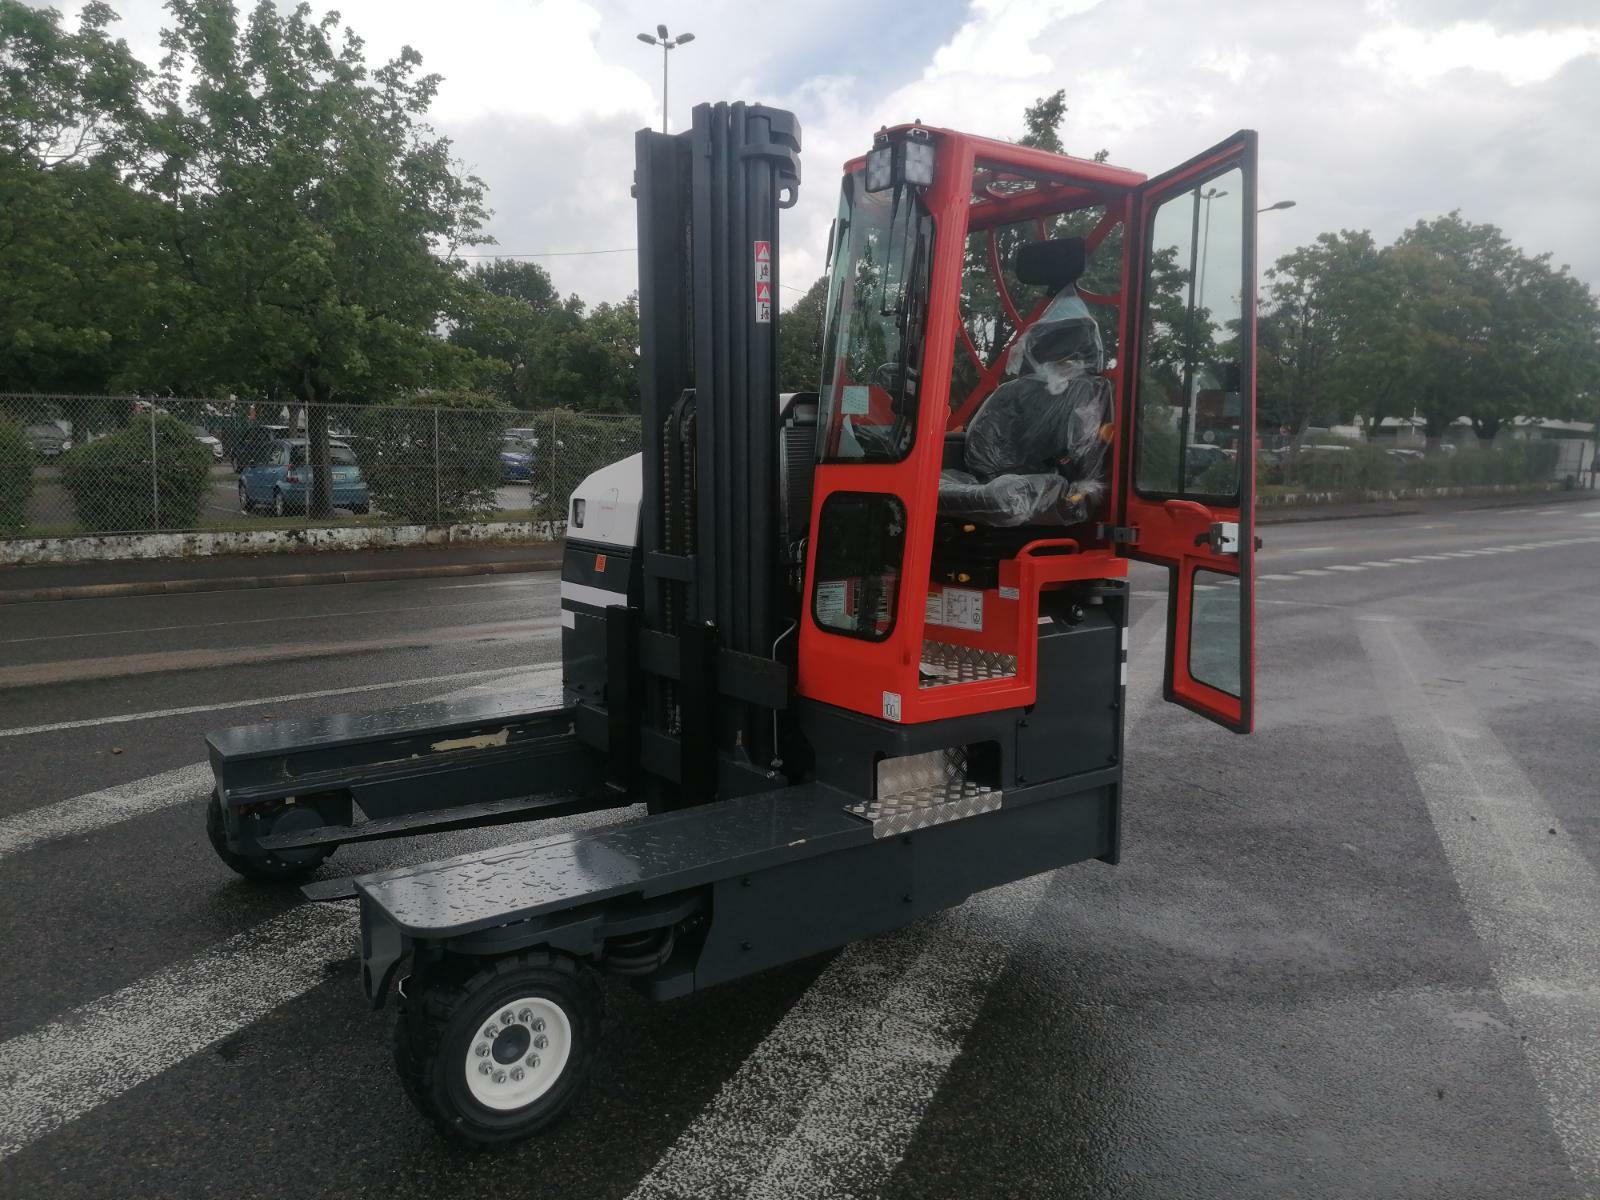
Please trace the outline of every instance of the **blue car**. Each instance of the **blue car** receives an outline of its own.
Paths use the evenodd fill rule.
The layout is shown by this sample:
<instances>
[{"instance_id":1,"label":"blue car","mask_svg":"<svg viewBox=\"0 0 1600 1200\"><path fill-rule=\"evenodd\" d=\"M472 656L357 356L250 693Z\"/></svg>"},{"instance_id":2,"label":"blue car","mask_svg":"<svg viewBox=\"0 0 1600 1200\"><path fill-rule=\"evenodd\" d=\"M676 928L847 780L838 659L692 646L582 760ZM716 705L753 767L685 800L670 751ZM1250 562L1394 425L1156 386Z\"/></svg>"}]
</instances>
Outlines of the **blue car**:
<instances>
[{"instance_id":1,"label":"blue car","mask_svg":"<svg viewBox=\"0 0 1600 1200\"><path fill-rule=\"evenodd\" d=\"M281 439L273 442L263 462L245 468L239 475L239 503L243 512L266 511L280 516L306 511L313 473L307 462L307 442L303 439ZM330 445L333 506L358 514L368 513L370 498L354 452L347 443L332 441Z\"/></svg>"},{"instance_id":2,"label":"blue car","mask_svg":"<svg viewBox=\"0 0 1600 1200\"><path fill-rule=\"evenodd\" d=\"M501 471L501 482L506 483L531 482L533 466L534 461L532 447L517 438L505 437L499 455Z\"/></svg>"}]
</instances>

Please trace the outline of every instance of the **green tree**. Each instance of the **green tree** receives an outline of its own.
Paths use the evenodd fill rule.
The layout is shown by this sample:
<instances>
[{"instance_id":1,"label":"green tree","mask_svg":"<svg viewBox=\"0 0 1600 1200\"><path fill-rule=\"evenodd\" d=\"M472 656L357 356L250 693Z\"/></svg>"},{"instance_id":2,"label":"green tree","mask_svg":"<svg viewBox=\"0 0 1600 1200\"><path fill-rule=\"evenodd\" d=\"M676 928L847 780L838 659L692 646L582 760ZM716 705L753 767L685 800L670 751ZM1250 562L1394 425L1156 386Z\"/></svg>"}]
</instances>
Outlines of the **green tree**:
<instances>
[{"instance_id":1,"label":"green tree","mask_svg":"<svg viewBox=\"0 0 1600 1200\"><path fill-rule=\"evenodd\" d=\"M799 300L779 315L778 334L778 372L780 392L816 391L821 377L824 348L828 278L826 274L818 277Z\"/></svg>"},{"instance_id":2,"label":"green tree","mask_svg":"<svg viewBox=\"0 0 1600 1200\"><path fill-rule=\"evenodd\" d=\"M316 19L306 3L285 14L263 0L240 28L231 0L168 0L171 15L152 131L154 154L144 182L170 204L171 231L195 311L209 314L173 352L215 386L305 403L315 485L308 505L313 516L331 514L329 436L324 405L337 399L364 400L426 387L448 387L471 375L477 357L435 335L457 295L458 265L439 255L481 240L483 185L454 164L448 142L424 123L440 78L420 73L421 56L409 46L376 70L367 66L362 40L332 13Z\"/></svg>"},{"instance_id":3,"label":"green tree","mask_svg":"<svg viewBox=\"0 0 1600 1200\"><path fill-rule=\"evenodd\" d=\"M84 5L75 30L64 27L58 12L10 0L0 0L0 390L97 392L135 385L160 331L172 273L171 258L159 235L159 201L129 185L124 175L136 156L145 124L140 95L149 75L125 45L107 32L115 16L103 2Z\"/></svg>"}]
</instances>

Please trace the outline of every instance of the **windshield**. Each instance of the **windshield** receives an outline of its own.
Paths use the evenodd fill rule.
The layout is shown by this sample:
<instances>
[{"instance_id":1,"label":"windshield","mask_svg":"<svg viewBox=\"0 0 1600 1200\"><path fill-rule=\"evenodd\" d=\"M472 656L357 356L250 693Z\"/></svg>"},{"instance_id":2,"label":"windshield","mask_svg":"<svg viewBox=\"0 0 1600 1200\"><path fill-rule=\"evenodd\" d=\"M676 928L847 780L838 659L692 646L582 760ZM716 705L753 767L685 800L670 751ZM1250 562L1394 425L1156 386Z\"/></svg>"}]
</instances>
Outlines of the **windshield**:
<instances>
[{"instance_id":1,"label":"windshield","mask_svg":"<svg viewBox=\"0 0 1600 1200\"><path fill-rule=\"evenodd\" d=\"M932 243L932 221L917 188L903 187L867 193L860 171L845 176L833 239L819 427L818 458L824 461L897 461L909 454L915 431Z\"/></svg>"}]
</instances>

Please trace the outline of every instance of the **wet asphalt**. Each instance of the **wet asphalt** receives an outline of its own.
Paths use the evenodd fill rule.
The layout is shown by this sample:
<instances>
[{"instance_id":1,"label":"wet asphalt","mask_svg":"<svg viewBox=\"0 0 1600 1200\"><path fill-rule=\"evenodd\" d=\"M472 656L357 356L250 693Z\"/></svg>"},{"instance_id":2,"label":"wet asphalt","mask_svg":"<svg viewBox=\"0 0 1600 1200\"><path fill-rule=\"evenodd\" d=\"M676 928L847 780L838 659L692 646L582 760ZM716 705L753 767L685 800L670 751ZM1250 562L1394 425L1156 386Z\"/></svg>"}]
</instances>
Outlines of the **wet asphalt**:
<instances>
[{"instance_id":1,"label":"wet asphalt","mask_svg":"<svg viewBox=\"0 0 1600 1200\"><path fill-rule=\"evenodd\" d=\"M115 1053L59 1037L60 1063L26 1063L75 1114L0 1155L0 1195L23 1197L623 1197L633 1195L1576 1197L1594 1193L1600 1089L1583 1031L1597 999L1573 985L1527 1005L1541 971L1581 984L1600 973L1599 917L1516 889L1560 883L1584 904L1600 868L1600 501L1267 528L1259 590L1258 732L1240 739L1158 699L1141 705L1128 737L1122 864L1080 864L997 899L961 937L947 919L662 1006L608 984L605 1041L590 1087L564 1123L510 1154L472 1155L445 1145L409 1109L389 1066L389 1014L366 1011L352 954L325 954L317 981L254 1021L231 1022L226 979L216 1001L219 1038L198 1037L137 1086L121 1087ZM225 704L235 707L0 737L0 826L33 810L200 762L209 727L397 704L493 683L473 672L533 670L556 659L554 574L12 605L0 610L0 667L101 659L104 678L0 690L0 730ZM202 790L156 808L0 856L0 1072L37 1032L74 1019L294 907L296 895L248 886L214 858L202 834ZM328 877L510 840L518 828L345 848L323 870ZM1131 693L1158 689L1163 575L1136 569ZM118 656L207 651L185 671L118 675ZM232 663L230 649L309 642L338 651ZM125 1039L160 1043L163 993L155 993ZM0 1130L27 1102L0 1073ZM875 1031L910 1061L884 1082ZM830 1016L798 1051L792 1029L813 1008ZM718 1154L743 1142L760 1171L728 1167ZM293 700L284 697L370 684L370 692Z\"/></svg>"}]
</instances>

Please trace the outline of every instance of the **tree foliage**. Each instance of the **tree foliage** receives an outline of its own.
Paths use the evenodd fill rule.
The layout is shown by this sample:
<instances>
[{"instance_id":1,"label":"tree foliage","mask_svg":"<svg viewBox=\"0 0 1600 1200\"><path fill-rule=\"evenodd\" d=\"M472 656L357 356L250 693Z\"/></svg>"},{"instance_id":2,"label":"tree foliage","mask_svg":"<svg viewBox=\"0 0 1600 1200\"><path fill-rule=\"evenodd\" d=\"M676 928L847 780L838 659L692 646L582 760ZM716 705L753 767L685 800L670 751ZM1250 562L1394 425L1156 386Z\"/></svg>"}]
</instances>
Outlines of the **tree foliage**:
<instances>
[{"instance_id":1,"label":"tree foliage","mask_svg":"<svg viewBox=\"0 0 1600 1200\"><path fill-rule=\"evenodd\" d=\"M155 529L188 529L197 526L210 486L211 453L195 439L187 424L168 414L144 413L120 431L75 448L62 458L61 479L71 496L78 523L87 530L97 532L122 532Z\"/></svg>"},{"instance_id":2,"label":"tree foliage","mask_svg":"<svg viewBox=\"0 0 1600 1200\"><path fill-rule=\"evenodd\" d=\"M778 371L780 392L816 391L821 377L824 347L828 277L824 275L817 278L798 301L780 314L778 327L779 341L779 358Z\"/></svg>"}]
</instances>

